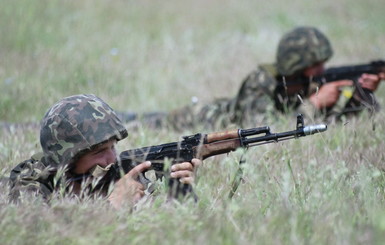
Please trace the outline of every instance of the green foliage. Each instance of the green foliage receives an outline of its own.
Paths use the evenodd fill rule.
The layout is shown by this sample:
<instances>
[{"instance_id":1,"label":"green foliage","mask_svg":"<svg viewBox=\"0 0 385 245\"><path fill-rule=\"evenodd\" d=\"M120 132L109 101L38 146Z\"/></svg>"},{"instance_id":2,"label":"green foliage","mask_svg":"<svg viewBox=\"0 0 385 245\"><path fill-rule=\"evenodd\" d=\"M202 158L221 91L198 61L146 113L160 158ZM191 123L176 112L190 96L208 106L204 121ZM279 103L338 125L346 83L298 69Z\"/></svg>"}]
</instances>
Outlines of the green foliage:
<instances>
[{"instance_id":1,"label":"green foliage","mask_svg":"<svg viewBox=\"0 0 385 245\"><path fill-rule=\"evenodd\" d=\"M289 5L277 0L267 1L134 1L118 0L114 1L0 0L0 56L0 121L15 122L31 122L31 124L1 129L0 154L0 230L1 244L347 244L381 244L385 237L385 195L384 154L385 116L383 112L369 120L366 114L342 124L330 124L327 132L309 137L251 148L244 155L248 162L243 166L243 180L233 198L229 201L228 196L243 150L206 160L199 170L195 190L199 197L198 202L166 203L164 186L160 185L159 195L151 202L140 204L136 210L113 210L105 200L92 198L82 201L62 197L47 205L37 197L25 198L23 204L8 204L6 179L12 167L40 150L38 123L48 107L64 96L79 93L94 93L105 99L113 108L120 110L145 111L170 110L189 103L192 96L198 96L202 102L215 98L233 96L245 75L259 63L274 61L276 44L283 32L297 25L316 25L331 38L335 54L330 64L361 63L380 58L384 59L385 20L382 0L303 1L293 0ZM167 130L153 130L129 126L130 137L119 144L120 150L175 141L179 139L180 133ZM295 119L283 117L269 125L274 131L291 130ZM385 91L383 85L376 94L383 105ZM313 123L308 117L304 123Z\"/></svg>"}]
</instances>

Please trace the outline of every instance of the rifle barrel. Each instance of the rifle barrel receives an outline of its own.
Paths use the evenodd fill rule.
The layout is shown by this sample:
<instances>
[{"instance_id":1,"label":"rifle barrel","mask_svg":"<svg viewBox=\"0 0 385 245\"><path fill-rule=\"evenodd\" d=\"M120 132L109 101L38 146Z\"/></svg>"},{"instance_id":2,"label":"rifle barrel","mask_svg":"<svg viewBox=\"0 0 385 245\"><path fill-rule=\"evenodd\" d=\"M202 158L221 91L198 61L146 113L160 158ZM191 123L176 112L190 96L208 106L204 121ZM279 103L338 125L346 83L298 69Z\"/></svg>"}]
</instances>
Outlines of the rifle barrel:
<instances>
[{"instance_id":1,"label":"rifle barrel","mask_svg":"<svg viewBox=\"0 0 385 245\"><path fill-rule=\"evenodd\" d=\"M323 124L318 124L320 125L313 125L305 126L303 129L303 133L306 135L311 135L317 133L323 132L327 130L327 125Z\"/></svg>"},{"instance_id":2,"label":"rifle barrel","mask_svg":"<svg viewBox=\"0 0 385 245\"><path fill-rule=\"evenodd\" d=\"M296 129L296 130L278 133L270 133L270 132L263 136L247 138L246 137L242 138L241 139L242 144L240 145L244 145L246 146L251 144L258 145L276 141L276 142L281 141L286 139L300 137L314 134L326 131L327 129L327 125L323 124L318 124L320 125L311 125L299 128ZM255 143L261 143L259 144L253 144Z\"/></svg>"}]
</instances>

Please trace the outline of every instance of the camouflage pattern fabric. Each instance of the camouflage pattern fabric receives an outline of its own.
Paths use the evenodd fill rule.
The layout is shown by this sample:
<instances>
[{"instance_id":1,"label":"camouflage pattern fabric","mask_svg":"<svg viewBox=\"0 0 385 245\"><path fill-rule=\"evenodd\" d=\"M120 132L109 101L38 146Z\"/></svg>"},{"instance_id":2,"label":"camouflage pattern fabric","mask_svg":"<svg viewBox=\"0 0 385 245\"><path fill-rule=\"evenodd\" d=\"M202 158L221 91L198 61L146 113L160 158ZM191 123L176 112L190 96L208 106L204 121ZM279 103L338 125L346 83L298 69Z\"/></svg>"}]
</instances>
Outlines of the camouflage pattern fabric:
<instances>
[{"instance_id":1,"label":"camouflage pattern fabric","mask_svg":"<svg viewBox=\"0 0 385 245\"><path fill-rule=\"evenodd\" d=\"M54 189L53 175L49 168L42 162L41 158L43 158L43 153L38 153L33 156L29 159L24 161L19 164L11 171L9 180L10 186L10 191L9 195L11 201L15 202L19 200L21 195L24 194L40 195L48 201Z\"/></svg>"},{"instance_id":2,"label":"camouflage pattern fabric","mask_svg":"<svg viewBox=\"0 0 385 245\"><path fill-rule=\"evenodd\" d=\"M274 112L274 91L277 84L275 77L277 73L275 65L261 65L254 71L249 74L242 83L242 85L232 104L232 112L234 123L242 127L246 127L260 125L266 121L266 117L271 113Z\"/></svg>"}]
</instances>

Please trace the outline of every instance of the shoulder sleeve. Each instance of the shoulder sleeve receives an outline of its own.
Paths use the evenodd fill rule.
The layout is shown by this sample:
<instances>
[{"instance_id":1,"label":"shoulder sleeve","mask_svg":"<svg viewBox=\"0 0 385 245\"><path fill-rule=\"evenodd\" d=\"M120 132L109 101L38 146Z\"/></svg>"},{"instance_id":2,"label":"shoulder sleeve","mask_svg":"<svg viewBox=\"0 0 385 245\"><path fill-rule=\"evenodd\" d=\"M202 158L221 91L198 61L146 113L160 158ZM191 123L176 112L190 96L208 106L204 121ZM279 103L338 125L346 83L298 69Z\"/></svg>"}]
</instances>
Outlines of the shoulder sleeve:
<instances>
[{"instance_id":1,"label":"shoulder sleeve","mask_svg":"<svg viewBox=\"0 0 385 245\"><path fill-rule=\"evenodd\" d=\"M232 113L234 116L234 120L237 124L244 125L244 121L255 120L251 118L247 119L251 115L255 116L264 114L267 110L273 109L274 104L273 102L274 90L277 82L273 76L265 69L260 67L248 75L243 81L240 89L238 93L233 102L232 109Z\"/></svg>"},{"instance_id":2,"label":"shoulder sleeve","mask_svg":"<svg viewBox=\"0 0 385 245\"><path fill-rule=\"evenodd\" d=\"M53 191L53 186L52 175L50 175L48 170L41 162L31 158L31 159L24 161L19 164L11 171L10 176L10 193L9 193L11 201L18 201L23 194L26 193L34 195L42 195L44 199L49 198Z\"/></svg>"}]
</instances>

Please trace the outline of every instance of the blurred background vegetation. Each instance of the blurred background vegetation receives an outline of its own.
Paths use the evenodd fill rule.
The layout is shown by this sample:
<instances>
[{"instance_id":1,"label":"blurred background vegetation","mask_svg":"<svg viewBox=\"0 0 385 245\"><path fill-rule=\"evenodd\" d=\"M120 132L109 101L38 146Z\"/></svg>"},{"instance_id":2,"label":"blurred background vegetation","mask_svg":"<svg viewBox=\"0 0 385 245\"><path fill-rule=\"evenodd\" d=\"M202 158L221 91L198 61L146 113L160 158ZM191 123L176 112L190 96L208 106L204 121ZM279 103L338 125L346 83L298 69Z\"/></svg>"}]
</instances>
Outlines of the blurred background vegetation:
<instances>
[{"instance_id":1,"label":"blurred background vegetation","mask_svg":"<svg viewBox=\"0 0 385 245\"><path fill-rule=\"evenodd\" d=\"M190 103L194 95L203 103L221 97L230 97L236 93L243 78L260 63L274 62L277 43L283 33L299 25L315 26L324 32L331 40L335 53L328 65L358 64L385 58L385 20L383 0L330 0L318 1L292 0L284 3L280 1L189 0L185 1L81 0L0 0L0 122L23 123L37 123L51 105L63 97L80 93L93 93L104 99L115 109L122 111L167 111ZM382 112L370 119L364 115L345 124L331 125L324 134L251 149L246 153L245 178L233 200L227 200L230 183L236 171L241 152L209 159L199 171L199 180L195 189L201 199L196 203L164 205L161 197L153 205L144 206L132 214L125 210L117 212L100 200L80 201L68 199L59 199L48 206L38 199L32 199L21 205L10 205L7 201L7 185L0 187L0 236L3 244L160 244L381 244L385 238L384 167L385 155L384 134L385 116ZM37 127L22 127L0 131L0 177L7 177L11 167L40 150ZM124 149L176 141L181 135L177 132L139 128L130 131L130 137L118 147ZM273 131L292 130L296 119L282 117L274 126ZM381 104L385 104L385 89L383 84L376 94Z\"/></svg>"}]
</instances>

